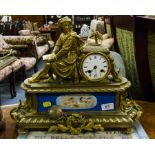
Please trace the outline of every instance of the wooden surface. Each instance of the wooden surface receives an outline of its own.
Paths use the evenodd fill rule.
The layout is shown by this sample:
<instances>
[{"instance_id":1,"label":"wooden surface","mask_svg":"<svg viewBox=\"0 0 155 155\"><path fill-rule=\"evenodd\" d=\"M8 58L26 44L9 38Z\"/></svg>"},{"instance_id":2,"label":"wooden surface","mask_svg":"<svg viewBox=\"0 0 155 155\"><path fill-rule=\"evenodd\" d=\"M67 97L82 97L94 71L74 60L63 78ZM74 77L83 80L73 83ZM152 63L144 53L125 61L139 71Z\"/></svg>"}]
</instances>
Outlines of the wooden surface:
<instances>
[{"instance_id":1,"label":"wooden surface","mask_svg":"<svg viewBox=\"0 0 155 155\"><path fill-rule=\"evenodd\" d=\"M143 115L140 119L141 124L148 135L150 137L148 138L155 139L155 103L151 102L139 101L139 102L137 101L138 104L142 107L144 111Z\"/></svg>"},{"instance_id":2,"label":"wooden surface","mask_svg":"<svg viewBox=\"0 0 155 155\"><path fill-rule=\"evenodd\" d=\"M147 134L148 134L149 138L154 139L155 139L155 103L148 102L144 101L135 101L143 108L144 112L144 113L140 120L141 123L143 127ZM7 107L3 107L2 109L5 120L5 124L6 124L5 130L1 131L0 134L0 138L3 139L13 139L17 138L16 124L14 120L11 119L10 114L10 110L14 107L16 106L9 106Z\"/></svg>"},{"instance_id":3,"label":"wooden surface","mask_svg":"<svg viewBox=\"0 0 155 155\"><path fill-rule=\"evenodd\" d=\"M0 139L13 139L17 138L17 134L18 136L16 129L16 125L15 121L11 119L10 114L11 109L15 107L16 106L7 106L2 108L3 115L5 122L5 129L2 131L0 131Z\"/></svg>"},{"instance_id":4,"label":"wooden surface","mask_svg":"<svg viewBox=\"0 0 155 155\"><path fill-rule=\"evenodd\" d=\"M44 23L44 16L42 15L11 15L12 19L12 21L23 21L23 20L32 22L36 23L37 22L38 23L38 27L41 27Z\"/></svg>"}]
</instances>

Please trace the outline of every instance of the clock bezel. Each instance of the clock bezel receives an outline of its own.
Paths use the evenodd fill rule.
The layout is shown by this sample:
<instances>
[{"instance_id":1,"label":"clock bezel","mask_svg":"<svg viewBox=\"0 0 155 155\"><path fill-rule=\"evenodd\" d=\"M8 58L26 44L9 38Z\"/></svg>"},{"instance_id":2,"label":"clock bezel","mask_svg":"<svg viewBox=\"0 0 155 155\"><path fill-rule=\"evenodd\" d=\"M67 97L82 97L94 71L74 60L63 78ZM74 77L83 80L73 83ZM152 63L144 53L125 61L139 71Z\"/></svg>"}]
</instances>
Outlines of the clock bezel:
<instances>
[{"instance_id":1,"label":"clock bezel","mask_svg":"<svg viewBox=\"0 0 155 155\"><path fill-rule=\"evenodd\" d=\"M110 61L111 63L109 56L108 58L107 54L100 52L91 52L87 54L82 58L82 60L80 64L80 72L81 76L85 78L87 80L92 82L96 82L104 80L109 74L111 69L111 65ZM83 65L84 61L88 56L93 55L95 54L98 54L104 57L107 61L107 63L108 67L107 72L103 77L96 79L91 79L87 76L83 70Z\"/></svg>"}]
</instances>

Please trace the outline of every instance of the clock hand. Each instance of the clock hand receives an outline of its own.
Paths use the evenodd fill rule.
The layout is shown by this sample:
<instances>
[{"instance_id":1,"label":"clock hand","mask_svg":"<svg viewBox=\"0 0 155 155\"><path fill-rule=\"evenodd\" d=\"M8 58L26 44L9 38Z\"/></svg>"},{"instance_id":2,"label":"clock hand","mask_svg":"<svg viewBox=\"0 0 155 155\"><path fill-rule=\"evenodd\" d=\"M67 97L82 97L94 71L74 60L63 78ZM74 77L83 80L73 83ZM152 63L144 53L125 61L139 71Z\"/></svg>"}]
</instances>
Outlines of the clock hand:
<instances>
[{"instance_id":1,"label":"clock hand","mask_svg":"<svg viewBox=\"0 0 155 155\"><path fill-rule=\"evenodd\" d=\"M97 66L94 66L94 68L90 70L84 71L90 73L92 72L92 71L97 69Z\"/></svg>"},{"instance_id":2,"label":"clock hand","mask_svg":"<svg viewBox=\"0 0 155 155\"><path fill-rule=\"evenodd\" d=\"M96 73L97 66L94 66L93 69L85 71L87 74L88 72L90 77L91 75L91 74L94 70L95 72L94 77L97 77L97 71Z\"/></svg>"},{"instance_id":3,"label":"clock hand","mask_svg":"<svg viewBox=\"0 0 155 155\"><path fill-rule=\"evenodd\" d=\"M94 69L95 75L94 73L94 78L98 77L97 76L97 69L96 71L97 67L98 66L94 66L93 71Z\"/></svg>"},{"instance_id":4,"label":"clock hand","mask_svg":"<svg viewBox=\"0 0 155 155\"><path fill-rule=\"evenodd\" d=\"M91 73L92 71L97 69L97 66L94 66L94 68L90 70L84 71L87 73Z\"/></svg>"}]
</instances>

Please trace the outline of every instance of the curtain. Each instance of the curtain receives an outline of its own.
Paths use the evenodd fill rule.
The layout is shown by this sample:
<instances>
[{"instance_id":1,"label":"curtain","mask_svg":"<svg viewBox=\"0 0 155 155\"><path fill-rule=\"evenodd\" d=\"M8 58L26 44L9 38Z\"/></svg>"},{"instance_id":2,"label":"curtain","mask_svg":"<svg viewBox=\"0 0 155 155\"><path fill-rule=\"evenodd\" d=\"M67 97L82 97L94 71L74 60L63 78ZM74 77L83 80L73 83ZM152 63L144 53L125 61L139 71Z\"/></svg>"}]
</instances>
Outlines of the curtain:
<instances>
[{"instance_id":1,"label":"curtain","mask_svg":"<svg viewBox=\"0 0 155 155\"><path fill-rule=\"evenodd\" d=\"M153 86L154 90L155 93L155 32L148 31L148 36L147 34L148 38L147 36L148 42L148 53L149 65L152 81Z\"/></svg>"},{"instance_id":2,"label":"curtain","mask_svg":"<svg viewBox=\"0 0 155 155\"><path fill-rule=\"evenodd\" d=\"M110 36L111 38L112 36L110 24L107 24L106 22L106 26L107 32Z\"/></svg>"},{"instance_id":3,"label":"curtain","mask_svg":"<svg viewBox=\"0 0 155 155\"><path fill-rule=\"evenodd\" d=\"M125 30L118 28L116 28L116 33L118 44L120 54L122 57L124 61L126 70L126 74L129 81L130 80L132 85L130 89L131 96L135 99L140 98L142 97L141 86L140 88L140 83L137 71L136 64L135 56L134 51L135 51L134 49L133 32Z\"/></svg>"}]
</instances>

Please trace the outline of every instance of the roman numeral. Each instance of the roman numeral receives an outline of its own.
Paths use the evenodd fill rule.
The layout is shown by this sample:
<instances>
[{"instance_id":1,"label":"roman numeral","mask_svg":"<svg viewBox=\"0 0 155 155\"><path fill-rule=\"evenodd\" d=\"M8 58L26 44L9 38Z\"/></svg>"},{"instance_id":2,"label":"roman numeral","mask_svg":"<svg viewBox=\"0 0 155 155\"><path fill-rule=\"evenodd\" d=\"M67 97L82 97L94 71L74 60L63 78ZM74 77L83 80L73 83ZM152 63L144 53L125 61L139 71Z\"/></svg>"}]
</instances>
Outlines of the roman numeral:
<instances>
[{"instance_id":1,"label":"roman numeral","mask_svg":"<svg viewBox=\"0 0 155 155\"><path fill-rule=\"evenodd\" d=\"M101 69L100 72L105 72L105 70L103 69Z\"/></svg>"},{"instance_id":2,"label":"roman numeral","mask_svg":"<svg viewBox=\"0 0 155 155\"><path fill-rule=\"evenodd\" d=\"M97 77L97 74L94 74L94 78Z\"/></svg>"}]
</instances>

